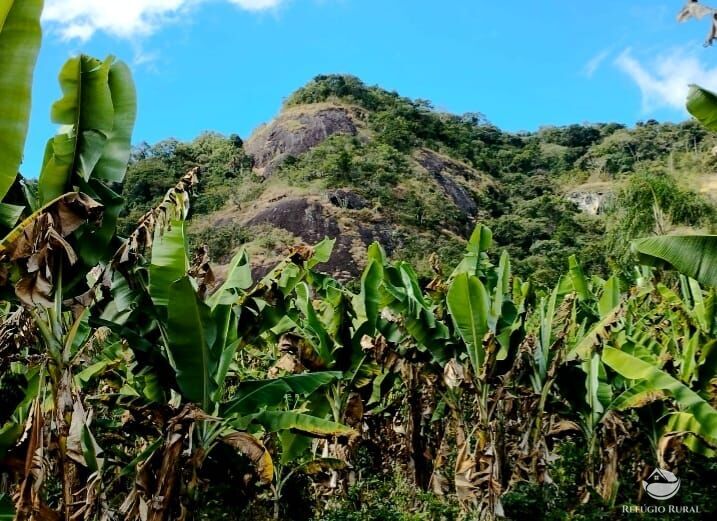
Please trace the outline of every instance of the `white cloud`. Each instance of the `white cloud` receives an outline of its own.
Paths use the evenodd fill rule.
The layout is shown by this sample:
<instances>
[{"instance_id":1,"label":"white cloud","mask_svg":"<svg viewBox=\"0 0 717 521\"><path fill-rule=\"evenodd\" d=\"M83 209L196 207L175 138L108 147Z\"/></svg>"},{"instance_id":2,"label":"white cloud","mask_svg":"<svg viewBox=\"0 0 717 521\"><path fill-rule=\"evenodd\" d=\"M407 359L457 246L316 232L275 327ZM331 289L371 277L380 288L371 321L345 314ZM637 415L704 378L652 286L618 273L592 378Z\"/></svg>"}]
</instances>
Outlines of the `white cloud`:
<instances>
[{"instance_id":1,"label":"white cloud","mask_svg":"<svg viewBox=\"0 0 717 521\"><path fill-rule=\"evenodd\" d=\"M281 2L281 0L228 0L232 3L238 5L238 6L247 10L261 10L273 8L278 6Z\"/></svg>"},{"instance_id":2,"label":"white cloud","mask_svg":"<svg viewBox=\"0 0 717 521\"><path fill-rule=\"evenodd\" d=\"M643 112L649 113L661 108L668 108L684 111L686 98L689 84L698 84L709 89L717 89L717 67L712 68L702 63L698 57L678 48L665 53L646 63L635 58L631 50L627 49L616 58L615 65L632 79L641 91Z\"/></svg>"},{"instance_id":3,"label":"white cloud","mask_svg":"<svg viewBox=\"0 0 717 521\"><path fill-rule=\"evenodd\" d=\"M583 74L589 78L593 76L601 66L605 60L609 57L611 50L603 50L597 54L586 63L583 69Z\"/></svg>"},{"instance_id":4,"label":"white cloud","mask_svg":"<svg viewBox=\"0 0 717 521\"><path fill-rule=\"evenodd\" d=\"M85 41L99 31L127 39L149 35L161 26L184 14L191 8L208 0L47 0L43 18L52 27L57 29L62 38L69 40L77 39ZM224 0L242 9L250 11L259 11L277 8L284 0Z\"/></svg>"}]
</instances>

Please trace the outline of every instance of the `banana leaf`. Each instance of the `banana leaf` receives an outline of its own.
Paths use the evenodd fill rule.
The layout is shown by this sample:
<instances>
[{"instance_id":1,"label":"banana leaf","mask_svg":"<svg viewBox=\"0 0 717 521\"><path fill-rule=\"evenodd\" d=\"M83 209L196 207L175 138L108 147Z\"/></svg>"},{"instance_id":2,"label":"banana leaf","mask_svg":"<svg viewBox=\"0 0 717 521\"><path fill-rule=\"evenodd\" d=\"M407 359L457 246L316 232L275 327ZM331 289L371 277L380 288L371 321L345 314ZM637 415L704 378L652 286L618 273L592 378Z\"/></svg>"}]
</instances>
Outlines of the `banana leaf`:
<instances>
[{"instance_id":1,"label":"banana leaf","mask_svg":"<svg viewBox=\"0 0 717 521\"><path fill-rule=\"evenodd\" d=\"M671 266L681 273L696 280L701 283L713 287L717 287L717 235L674 235L670 236L651 237L637 240L633 242L633 247L638 254L641 261L649 265L664 266Z\"/></svg>"},{"instance_id":2,"label":"banana leaf","mask_svg":"<svg viewBox=\"0 0 717 521\"><path fill-rule=\"evenodd\" d=\"M149 273L149 293L156 306L167 306L169 302L169 289L172 284L185 276L189 267L189 260L187 255L183 221L173 221L170 225L169 229L161 230L159 228L155 230Z\"/></svg>"},{"instance_id":3,"label":"banana leaf","mask_svg":"<svg viewBox=\"0 0 717 521\"><path fill-rule=\"evenodd\" d=\"M222 416L228 416L234 414L244 415L253 413L265 407L275 406L281 403L287 394L292 393L307 396L324 386L329 384L341 378L343 373L334 371L293 375L270 380L252 381L243 381L236 392L237 396L221 406Z\"/></svg>"},{"instance_id":4,"label":"banana leaf","mask_svg":"<svg viewBox=\"0 0 717 521\"><path fill-rule=\"evenodd\" d=\"M105 182L120 182L124 179L131 150L131 136L136 116L137 104L134 83L128 67L110 56L104 62L88 56L83 55L67 60L61 71L59 78L64 96L54 104L52 110L52 121L62 126L58 134L48 142L42 169L38 183L38 191L41 202L53 199L81 181L88 182L91 178Z\"/></svg>"},{"instance_id":5,"label":"banana leaf","mask_svg":"<svg viewBox=\"0 0 717 521\"><path fill-rule=\"evenodd\" d=\"M694 425L698 426L701 435L713 439L717 439L717 411L697 393L675 378L653 365L627 353L611 347L604 347L602 355L602 359L605 364L627 379L648 382L654 391L664 391L670 394L680 408L681 412L689 412L694 418ZM619 397L616 401L617 406L622 405Z\"/></svg>"},{"instance_id":6,"label":"banana leaf","mask_svg":"<svg viewBox=\"0 0 717 521\"><path fill-rule=\"evenodd\" d=\"M225 281L220 288L215 291L208 301L209 305L213 308L221 304L230 305L234 303L238 297L240 291L249 289L253 284L250 260L246 251L243 247L234 257L230 264Z\"/></svg>"},{"instance_id":7,"label":"banana leaf","mask_svg":"<svg viewBox=\"0 0 717 521\"><path fill-rule=\"evenodd\" d=\"M490 310L490 303L489 296L483 284L478 277L465 273L461 273L453 280L447 295L448 308L458 331L466 346L471 364L476 376L481 374L485 355L483 344L483 338L489 330L488 317Z\"/></svg>"},{"instance_id":8,"label":"banana leaf","mask_svg":"<svg viewBox=\"0 0 717 521\"><path fill-rule=\"evenodd\" d=\"M245 430L246 426L253 424L261 425L269 432L279 432L288 430L318 437L341 436L353 437L357 434L353 429L342 424L295 411L265 411L235 420L230 424L238 430Z\"/></svg>"},{"instance_id":9,"label":"banana leaf","mask_svg":"<svg viewBox=\"0 0 717 521\"><path fill-rule=\"evenodd\" d=\"M4 198L15 180L22 160L27 131L31 105L31 93L34 71L40 46L42 33L40 23L40 17L43 6L43 0L0 0L0 202Z\"/></svg>"},{"instance_id":10,"label":"banana leaf","mask_svg":"<svg viewBox=\"0 0 717 521\"><path fill-rule=\"evenodd\" d=\"M580 264L579 264L575 255L569 256L569 277L575 291L581 301L586 301L591 298L591 294L589 290L587 279Z\"/></svg>"},{"instance_id":11,"label":"banana leaf","mask_svg":"<svg viewBox=\"0 0 717 521\"><path fill-rule=\"evenodd\" d=\"M215 379L221 353L218 353L215 343L217 336L217 327L212 318L210 308L199 299L190 277L184 277L171 285L168 293L167 346L171 357L170 361L176 372L177 383L184 396L189 400L202 405L204 410L210 410L211 398L217 387Z\"/></svg>"},{"instance_id":12,"label":"banana leaf","mask_svg":"<svg viewBox=\"0 0 717 521\"><path fill-rule=\"evenodd\" d=\"M326 238L313 247L313 253L306 263L307 268L312 269L320 264L328 262L330 259L335 245L336 239Z\"/></svg>"},{"instance_id":13,"label":"banana leaf","mask_svg":"<svg viewBox=\"0 0 717 521\"><path fill-rule=\"evenodd\" d=\"M693 116L708 129L713 131L717 131L717 94L711 91L702 88L696 85L690 85L687 100L687 109L690 113Z\"/></svg>"},{"instance_id":14,"label":"banana leaf","mask_svg":"<svg viewBox=\"0 0 717 521\"><path fill-rule=\"evenodd\" d=\"M705 431L704 426L693 414L683 412L670 415L664 430L665 434L682 433L686 434L688 433L696 435L704 444L708 445L712 452L717 448L717 438L714 437L714 432ZM687 443L686 445L695 452L699 452L706 447L702 446L704 445Z\"/></svg>"},{"instance_id":15,"label":"banana leaf","mask_svg":"<svg viewBox=\"0 0 717 521\"><path fill-rule=\"evenodd\" d=\"M0 227L4 228L9 229L13 228L17 223L22 215L25 207L3 203L0 203Z\"/></svg>"},{"instance_id":16,"label":"banana leaf","mask_svg":"<svg viewBox=\"0 0 717 521\"><path fill-rule=\"evenodd\" d=\"M312 346L318 355L325 364L330 365L333 361L333 351L334 343L330 337L324 325L317 314L312 301L310 288L304 281L296 285L295 290L296 297L295 302L297 307L303 316L302 327L304 331L306 339L309 340Z\"/></svg>"},{"instance_id":17,"label":"banana leaf","mask_svg":"<svg viewBox=\"0 0 717 521\"><path fill-rule=\"evenodd\" d=\"M380 314L381 296L380 290L383 280L384 274L383 267L376 259L370 259L361 277L361 290L358 296L356 296L354 306L357 315L354 325L355 330L359 329L363 323L367 323L369 331L374 331Z\"/></svg>"},{"instance_id":18,"label":"banana leaf","mask_svg":"<svg viewBox=\"0 0 717 521\"><path fill-rule=\"evenodd\" d=\"M465 273L473 275L478 274L481 265L481 261L492 245L492 231L479 223L474 230L468 242L463 258L452 274L450 279L453 279L459 275Z\"/></svg>"}]
</instances>

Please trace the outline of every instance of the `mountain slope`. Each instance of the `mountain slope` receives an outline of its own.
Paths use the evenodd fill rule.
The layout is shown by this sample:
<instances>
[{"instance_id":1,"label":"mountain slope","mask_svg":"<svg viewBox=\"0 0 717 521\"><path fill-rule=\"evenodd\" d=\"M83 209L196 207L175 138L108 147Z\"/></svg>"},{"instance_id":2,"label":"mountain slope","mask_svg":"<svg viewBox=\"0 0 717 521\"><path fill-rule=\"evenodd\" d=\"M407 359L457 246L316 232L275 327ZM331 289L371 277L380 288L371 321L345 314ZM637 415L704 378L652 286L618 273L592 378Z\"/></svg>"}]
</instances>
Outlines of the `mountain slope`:
<instances>
[{"instance_id":1,"label":"mountain slope","mask_svg":"<svg viewBox=\"0 0 717 521\"><path fill-rule=\"evenodd\" d=\"M621 246L607 249L605 237L618 230L610 215L619 215L619 202L625 181L643 172L670 180L673 191L712 186L714 139L691 122L676 125L648 122L630 130L618 124L577 125L561 128L547 127L535 133L512 134L500 131L479 114L454 115L438 112L426 101L408 99L348 76L320 76L290 96L275 119L257 129L244 143L239 137L205 134L188 144L172 140L138 147L124 188L131 210L124 220L127 227L187 168L198 164L204 168L190 228L195 243L207 243L220 271L240 244L251 252L257 271L263 271L295 243L315 243L327 236L337 239L334 255L325 269L344 279L359 274L367 244L378 240L390 255L411 261L425 277L442 261L449 266L458 256L476 221L492 226L499 244L511 251L517 274L531 274L538 284L552 284L563 270L566 256L577 253L594 272L607 272L608 256L625 257L625 235L620 236ZM710 226L714 218L711 205L695 194L693 204L687 196L680 205L696 205L690 212L669 211L676 225ZM650 201L643 201L646 209L635 218L649 221L654 213ZM648 178L640 193L655 192Z\"/></svg>"}]
</instances>

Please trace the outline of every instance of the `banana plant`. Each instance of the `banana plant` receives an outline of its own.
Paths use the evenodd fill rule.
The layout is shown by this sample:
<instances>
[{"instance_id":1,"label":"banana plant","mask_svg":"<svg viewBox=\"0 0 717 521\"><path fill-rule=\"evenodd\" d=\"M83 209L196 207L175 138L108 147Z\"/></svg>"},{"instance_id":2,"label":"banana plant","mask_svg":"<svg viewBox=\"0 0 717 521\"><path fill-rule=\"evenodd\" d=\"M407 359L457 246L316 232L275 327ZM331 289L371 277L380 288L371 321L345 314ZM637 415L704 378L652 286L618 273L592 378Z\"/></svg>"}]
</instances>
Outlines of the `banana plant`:
<instances>
[{"instance_id":1,"label":"banana plant","mask_svg":"<svg viewBox=\"0 0 717 521\"><path fill-rule=\"evenodd\" d=\"M39 356L36 386L47 391L49 401L34 399L32 413L22 410L28 403L22 402L12 420L16 423L25 419L26 428L20 431L7 424L2 428L6 444L15 449L14 443L23 433L34 440L45 424L51 425L50 435L58 447L56 455L61 476L62 492L60 506L65 519L92 515L92 500L82 507L76 501L83 475L88 478L86 483L87 498L100 492L101 459L89 428L89 420L73 385L73 374L79 353L92 335L87 323L87 308L79 302L93 297L87 292L92 283L88 278L90 268L108 256L108 247L115 234L113 216L118 212L117 199L99 177L121 182L127 167L131 132L134 124L136 105L133 82L127 67L113 59L105 61L108 73L95 75L91 85L80 86L81 74L77 75L78 86L70 97L65 79L69 65L83 61L88 64L87 76L92 74L98 61L83 56L68 62L61 75L62 87L67 95L53 107L53 120L66 126L61 132L66 138L57 140L57 148L47 150L46 165L61 149L72 173L83 163L82 179L62 175L52 168L40 176L37 195L25 185L24 202L14 193L12 207L5 200L0 208L3 232L0 242L0 261L3 265L3 296L14 306L22 306L32 318L33 340L24 346L30 355ZM27 131L33 70L40 44L40 18L43 2L3 0L0 4L0 165L0 200L5 197L15 182ZM42 480L44 460L28 465L16 503L18 519L24 519L41 505ZM101 128L107 139L88 139L75 146L83 155L70 153L71 143L82 130L79 125L84 121L101 119L107 123ZM37 457L32 442L27 448L28 463ZM101 107L95 103L100 97L107 101ZM14 295L4 290L14 287ZM112 170L113 176L100 174Z\"/></svg>"},{"instance_id":2,"label":"banana plant","mask_svg":"<svg viewBox=\"0 0 717 521\"><path fill-rule=\"evenodd\" d=\"M501 515L502 507L500 499L505 481L501 471L503 464L501 458L506 452L499 435L505 386L498 384L498 377L510 371L517 357L518 346L523 339L525 303L530 288L511 275L508 254L503 252L497 267L489 260L488 252L492 244L492 233L486 228L479 224L470 238L463 258L447 282L445 305L453 334L459 340L453 364L462 364L461 359L467 359L471 378L467 378L475 392L477 413L472 426L463 426L460 418L466 414L460 410L455 412L461 437L455 474L456 488L465 503L478 506L481 515L494 516ZM479 490L483 491L480 503L476 494ZM455 406L457 400L449 400ZM509 382L511 386L518 382Z\"/></svg>"},{"instance_id":3,"label":"banana plant","mask_svg":"<svg viewBox=\"0 0 717 521\"><path fill-rule=\"evenodd\" d=\"M42 304L49 307L59 266L63 264L65 298L81 296L88 288L86 274L99 263L108 261L111 254L109 247L115 236L116 219L122 204L121 198L109 188L107 183L123 181L129 158L131 133L136 115L136 98L132 77L126 65L109 57L105 62L84 56L67 61L60 78L65 95L53 107L53 120L63 125L59 134L48 143L43 170L37 185L37 195L27 190L25 205L12 218L24 216L24 220L0 240L0 263L12 266L10 280L0 281L14 283L17 295L26 305ZM38 267L35 260L27 264L34 251L43 251ZM9 96L0 102L0 106L13 101L14 97ZM68 70L75 74L70 82ZM63 256L65 260L60 263L57 259Z\"/></svg>"}]
</instances>

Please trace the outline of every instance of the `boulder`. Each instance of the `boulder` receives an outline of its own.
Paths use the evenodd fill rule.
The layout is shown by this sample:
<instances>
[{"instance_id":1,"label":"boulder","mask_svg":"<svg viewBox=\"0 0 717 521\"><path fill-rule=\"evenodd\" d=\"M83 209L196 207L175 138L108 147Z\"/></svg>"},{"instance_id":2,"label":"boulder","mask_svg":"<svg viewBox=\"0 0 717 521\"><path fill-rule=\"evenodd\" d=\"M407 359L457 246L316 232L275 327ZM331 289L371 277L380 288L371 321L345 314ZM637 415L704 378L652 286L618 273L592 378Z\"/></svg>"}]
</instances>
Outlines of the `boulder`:
<instances>
[{"instance_id":1,"label":"boulder","mask_svg":"<svg viewBox=\"0 0 717 521\"><path fill-rule=\"evenodd\" d=\"M244 146L246 152L254 158L256 170L262 175L267 176L271 175L280 164L289 157L297 157L323 142L332 135L339 134L355 135L358 130L350 109L344 107L326 106L308 106L284 111L272 122L258 129L247 141Z\"/></svg>"},{"instance_id":2,"label":"boulder","mask_svg":"<svg viewBox=\"0 0 717 521\"><path fill-rule=\"evenodd\" d=\"M428 149L422 149L415 154L415 159L424 169L430 173L446 194L453 202L466 216L474 217L478 210L476 202L467 184L482 183L483 177L480 173L469 166Z\"/></svg>"}]
</instances>

